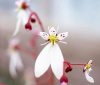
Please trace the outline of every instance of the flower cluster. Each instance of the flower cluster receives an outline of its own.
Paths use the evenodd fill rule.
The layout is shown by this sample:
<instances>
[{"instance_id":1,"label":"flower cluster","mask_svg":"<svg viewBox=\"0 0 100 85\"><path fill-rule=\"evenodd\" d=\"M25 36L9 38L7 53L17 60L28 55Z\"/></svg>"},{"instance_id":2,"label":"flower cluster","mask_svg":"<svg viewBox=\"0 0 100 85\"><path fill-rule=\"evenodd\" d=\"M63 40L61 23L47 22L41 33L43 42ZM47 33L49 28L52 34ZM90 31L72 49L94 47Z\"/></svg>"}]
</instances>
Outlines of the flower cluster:
<instances>
[{"instance_id":1,"label":"flower cluster","mask_svg":"<svg viewBox=\"0 0 100 85\"><path fill-rule=\"evenodd\" d=\"M15 4L16 4L17 7L15 11L19 14L17 14L17 19L16 28L13 34L13 36L16 36L19 31L21 24L26 27L25 28L25 29L32 30L33 26L33 23L34 25L36 21L37 21L42 31L44 31L44 29L41 21L37 14L37 13L32 11L29 5L30 1L20 0L16 0Z\"/></svg>"},{"instance_id":2,"label":"flower cluster","mask_svg":"<svg viewBox=\"0 0 100 85\"><path fill-rule=\"evenodd\" d=\"M73 68L73 66L77 65L81 65L85 67L83 67L83 72L85 76L87 81L91 83L94 83L94 79L90 76L90 71L91 73L92 68L91 68L93 60L91 60L86 64L73 64L65 60L63 56L62 52L58 44L59 42L62 43L67 44L63 40L68 37L68 32L58 33L60 34L56 33L59 31L54 28L56 27L48 27L48 29L49 33L46 33L44 29L43 25L37 13L32 11L29 5L30 2L28 2L24 0L16 0L15 4L16 4L17 7L16 12L18 13L17 17L17 21L16 28L13 34L14 38L19 31L21 23L25 28L27 30L32 30L34 28L34 24L37 23L40 27L42 32L36 31L34 32L34 36L31 42L32 47L36 47L35 46L37 42L37 35L38 35L43 38L46 42L43 44L41 45L46 45L37 57L36 62L35 60L35 65L34 72L35 78L39 78L40 77L44 74L45 74L48 69L50 68L52 71L55 77L59 80L61 85L66 85L68 84L68 80L67 73L71 72ZM16 39L12 39L9 44L8 50L10 58L9 71L12 77L16 77L17 75L16 69L17 70L23 70L24 68L24 66L21 59L19 51L20 47L19 46L19 41ZM32 83L32 79L31 81L27 83Z\"/></svg>"}]
</instances>

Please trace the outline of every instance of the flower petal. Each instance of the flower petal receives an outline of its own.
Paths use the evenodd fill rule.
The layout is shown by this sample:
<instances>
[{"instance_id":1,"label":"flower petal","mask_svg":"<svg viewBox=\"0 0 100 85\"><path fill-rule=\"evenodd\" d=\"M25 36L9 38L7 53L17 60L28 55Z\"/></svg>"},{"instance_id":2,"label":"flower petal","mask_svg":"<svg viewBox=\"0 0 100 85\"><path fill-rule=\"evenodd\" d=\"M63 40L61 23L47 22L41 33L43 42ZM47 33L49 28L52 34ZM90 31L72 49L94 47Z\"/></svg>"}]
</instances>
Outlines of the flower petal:
<instances>
[{"instance_id":1,"label":"flower petal","mask_svg":"<svg viewBox=\"0 0 100 85\"><path fill-rule=\"evenodd\" d=\"M24 0L16 0L15 4L18 6L21 6L22 2L24 2Z\"/></svg>"},{"instance_id":2,"label":"flower petal","mask_svg":"<svg viewBox=\"0 0 100 85\"><path fill-rule=\"evenodd\" d=\"M24 25L28 22L28 18L29 18L28 14L25 10L21 10L18 15L18 19L21 18L22 20L22 24Z\"/></svg>"},{"instance_id":3,"label":"flower petal","mask_svg":"<svg viewBox=\"0 0 100 85\"><path fill-rule=\"evenodd\" d=\"M88 64L92 64L93 60L89 60Z\"/></svg>"},{"instance_id":4,"label":"flower petal","mask_svg":"<svg viewBox=\"0 0 100 85\"><path fill-rule=\"evenodd\" d=\"M85 76L88 82L93 83L94 83L94 79L88 74L92 71L87 70L86 72L85 70Z\"/></svg>"},{"instance_id":5,"label":"flower petal","mask_svg":"<svg viewBox=\"0 0 100 85\"><path fill-rule=\"evenodd\" d=\"M62 53L58 45L59 44L56 44L52 46L51 55L50 53L51 59L51 67L53 72L57 79L60 79L62 77L63 73L63 63L64 61Z\"/></svg>"},{"instance_id":6,"label":"flower petal","mask_svg":"<svg viewBox=\"0 0 100 85\"><path fill-rule=\"evenodd\" d=\"M64 33L57 34L59 35L57 36L59 40L63 40L64 39L68 36L68 32L64 32Z\"/></svg>"},{"instance_id":7,"label":"flower petal","mask_svg":"<svg viewBox=\"0 0 100 85\"><path fill-rule=\"evenodd\" d=\"M19 31L22 19L21 21L20 17L17 22L15 32L14 30L13 36L16 36Z\"/></svg>"},{"instance_id":8,"label":"flower petal","mask_svg":"<svg viewBox=\"0 0 100 85\"><path fill-rule=\"evenodd\" d=\"M44 40L48 40L49 36L46 32L40 32L40 34L39 34Z\"/></svg>"},{"instance_id":9,"label":"flower petal","mask_svg":"<svg viewBox=\"0 0 100 85\"><path fill-rule=\"evenodd\" d=\"M42 51L40 53L36 60L35 65L35 71L34 69L35 73L35 77L37 77L37 78L41 76L46 72L50 65L50 52L49 52L51 49L51 44L47 44L49 45L46 45Z\"/></svg>"},{"instance_id":10,"label":"flower petal","mask_svg":"<svg viewBox=\"0 0 100 85\"><path fill-rule=\"evenodd\" d=\"M55 27L51 27L49 30L49 34L52 35L56 35L57 33L57 31L53 28Z\"/></svg>"},{"instance_id":11,"label":"flower petal","mask_svg":"<svg viewBox=\"0 0 100 85\"><path fill-rule=\"evenodd\" d=\"M22 70L23 68L23 64L22 64L20 56L18 52L16 51L9 51L10 53L9 52L10 58L9 71L12 77L16 77L17 75L16 69L18 68L18 70Z\"/></svg>"}]
</instances>

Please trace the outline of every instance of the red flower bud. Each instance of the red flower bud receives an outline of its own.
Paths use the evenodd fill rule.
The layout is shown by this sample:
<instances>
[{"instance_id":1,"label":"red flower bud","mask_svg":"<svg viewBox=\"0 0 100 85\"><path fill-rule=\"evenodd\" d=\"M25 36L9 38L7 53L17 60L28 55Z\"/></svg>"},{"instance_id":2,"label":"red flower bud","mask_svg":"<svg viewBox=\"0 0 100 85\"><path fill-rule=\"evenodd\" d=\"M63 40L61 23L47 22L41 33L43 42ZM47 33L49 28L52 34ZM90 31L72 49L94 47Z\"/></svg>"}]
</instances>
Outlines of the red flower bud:
<instances>
[{"instance_id":1,"label":"red flower bud","mask_svg":"<svg viewBox=\"0 0 100 85\"><path fill-rule=\"evenodd\" d=\"M68 83L68 78L64 75L63 75L60 80L60 83L64 83L62 82Z\"/></svg>"},{"instance_id":2,"label":"red flower bud","mask_svg":"<svg viewBox=\"0 0 100 85\"><path fill-rule=\"evenodd\" d=\"M28 23L25 25L25 29L32 30L32 27L30 23Z\"/></svg>"},{"instance_id":3,"label":"red flower bud","mask_svg":"<svg viewBox=\"0 0 100 85\"><path fill-rule=\"evenodd\" d=\"M67 73L71 71L72 71L72 67L70 63L66 61L64 61L64 66L66 74Z\"/></svg>"},{"instance_id":4,"label":"red flower bud","mask_svg":"<svg viewBox=\"0 0 100 85\"><path fill-rule=\"evenodd\" d=\"M71 67L67 67L65 70L66 74L67 73L73 70L72 69Z\"/></svg>"},{"instance_id":5,"label":"red flower bud","mask_svg":"<svg viewBox=\"0 0 100 85\"><path fill-rule=\"evenodd\" d=\"M34 23L37 21L33 18L31 18L31 22Z\"/></svg>"}]
</instances>

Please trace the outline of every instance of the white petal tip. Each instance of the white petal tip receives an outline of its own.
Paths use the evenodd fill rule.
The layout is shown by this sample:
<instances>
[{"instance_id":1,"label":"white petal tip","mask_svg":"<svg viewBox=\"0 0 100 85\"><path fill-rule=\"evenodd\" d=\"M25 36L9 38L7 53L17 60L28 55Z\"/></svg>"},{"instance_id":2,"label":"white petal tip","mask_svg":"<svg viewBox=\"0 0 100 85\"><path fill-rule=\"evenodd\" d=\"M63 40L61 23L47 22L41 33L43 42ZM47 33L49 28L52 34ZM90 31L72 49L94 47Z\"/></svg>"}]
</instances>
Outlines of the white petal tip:
<instances>
[{"instance_id":1,"label":"white petal tip","mask_svg":"<svg viewBox=\"0 0 100 85\"><path fill-rule=\"evenodd\" d=\"M87 71L85 73L86 80L91 83L94 83L94 79L89 75Z\"/></svg>"},{"instance_id":2,"label":"white petal tip","mask_svg":"<svg viewBox=\"0 0 100 85\"><path fill-rule=\"evenodd\" d=\"M91 79L87 79L88 82L93 83L94 83L94 80L91 76Z\"/></svg>"},{"instance_id":3,"label":"white petal tip","mask_svg":"<svg viewBox=\"0 0 100 85\"><path fill-rule=\"evenodd\" d=\"M40 77L40 75L36 73L35 72L35 77L38 78Z\"/></svg>"},{"instance_id":4,"label":"white petal tip","mask_svg":"<svg viewBox=\"0 0 100 85\"><path fill-rule=\"evenodd\" d=\"M67 83L65 82L63 82L59 85L67 85Z\"/></svg>"}]
</instances>

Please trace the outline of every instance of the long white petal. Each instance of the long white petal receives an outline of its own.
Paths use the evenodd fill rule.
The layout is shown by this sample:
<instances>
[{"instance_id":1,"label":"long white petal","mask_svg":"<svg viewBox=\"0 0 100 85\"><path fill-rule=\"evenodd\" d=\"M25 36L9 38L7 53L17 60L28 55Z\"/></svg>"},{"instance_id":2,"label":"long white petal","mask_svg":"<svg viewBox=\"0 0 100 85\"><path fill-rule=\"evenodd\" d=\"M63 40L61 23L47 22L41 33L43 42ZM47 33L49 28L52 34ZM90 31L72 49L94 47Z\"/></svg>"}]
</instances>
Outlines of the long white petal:
<instances>
[{"instance_id":1,"label":"long white petal","mask_svg":"<svg viewBox=\"0 0 100 85\"><path fill-rule=\"evenodd\" d=\"M10 58L9 71L12 77L16 77L17 76L16 67L18 63L17 62L17 57L19 57L19 54L16 52L10 52L12 53L8 53L10 54Z\"/></svg>"},{"instance_id":2,"label":"long white petal","mask_svg":"<svg viewBox=\"0 0 100 85\"><path fill-rule=\"evenodd\" d=\"M9 70L10 75L14 78L15 77L17 76L16 68L15 64L12 59L10 59Z\"/></svg>"},{"instance_id":3,"label":"long white petal","mask_svg":"<svg viewBox=\"0 0 100 85\"><path fill-rule=\"evenodd\" d=\"M91 73L87 70L86 72L85 70L85 76L88 82L93 83L94 83L94 79L88 74Z\"/></svg>"},{"instance_id":4,"label":"long white petal","mask_svg":"<svg viewBox=\"0 0 100 85\"><path fill-rule=\"evenodd\" d=\"M24 66L21 59L20 55L18 54L17 58L16 59L16 67L19 71L23 69L24 67Z\"/></svg>"},{"instance_id":5,"label":"long white petal","mask_svg":"<svg viewBox=\"0 0 100 85\"><path fill-rule=\"evenodd\" d=\"M59 44L56 44L52 46L51 55L50 53L51 59L51 67L54 74L57 78L58 79L60 79L62 77L63 73L63 63L64 61L62 53L58 45Z\"/></svg>"},{"instance_id":6,"label":"long white petal","mask_svg":"<svg viewBox=\"0 0 100 85\"><path fill-rule=\"evenodd\" d=\"M28 12L24 10L21 10L18 15L19 16L17 17L22 19L22 23L24 26L27 22L29 17L28 15Z\"/></svg>"},{"instance_id":7,"label":"long white petal","mask_svg":"<svg viewBox=\"0 0 100 85\"><path fill-rule=\"evenodd\" d=\"M16 36L19 31L22 19L21 21L20 17L17 22L15 32L14 30L13 36Z\"/></svg>"},{"instance_id":8,"label":"long white petal","mask_svg":"<svg viewBox=\"0 0 100 85\"><path fill-rule=\"evenodd\" d=\"M18 18L17 24L16 25L16 29L13 34L13 36L16 36L19 31L21 24L21 22L23 26L24 25L27 23L28 19L28 15L26 11L22 10L18 13L17 19Z\"/></svg>"},{"instance_id":9,"label":"long white petal","mask_svg":"<svg viewBox=\"0 0 100 85\"><path fill-rule=\"evenodd\" d=\"M51 44L50 43L45 46L47 47L44 47L44 48L40 53L36 60L35 65L35 71L34 69L35 73L35 77L40 77L41 76L46 72L50 65L50 57L49 52L51 49Z\"/></svg>"}]
</instances>

